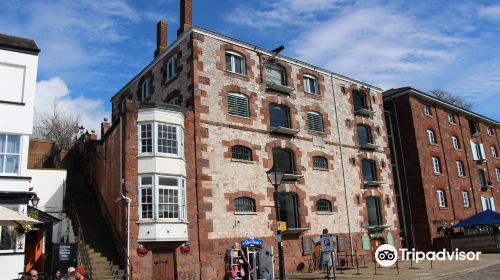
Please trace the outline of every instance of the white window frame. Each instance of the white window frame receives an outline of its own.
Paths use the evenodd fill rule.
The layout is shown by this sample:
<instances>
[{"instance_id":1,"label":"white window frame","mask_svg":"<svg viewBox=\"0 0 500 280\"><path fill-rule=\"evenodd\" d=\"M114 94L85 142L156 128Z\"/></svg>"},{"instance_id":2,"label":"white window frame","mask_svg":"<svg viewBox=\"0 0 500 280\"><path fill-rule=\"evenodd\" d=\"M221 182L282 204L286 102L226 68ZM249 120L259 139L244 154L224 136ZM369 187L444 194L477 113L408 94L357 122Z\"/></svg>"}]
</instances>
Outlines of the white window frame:
<instances>
[{"instance_id":1,"label":"white window frame","mask_svg":"<svg viewBox=\"0 0 500 280\"><path fill-rule=\"evenodd\" d=\"M469 196L467 191L461 191L463 200L464 208L470 208L470 203Z\"/></svg>"},{"instance_id":2,"label":"white window frame","mask_svg":"<svg viewBox=\"0 0 500 280\"><path fill-rule=\"evenodd\" d=\"M450 113L448 113L448 122L451 124L455 124L454 115Z\"/></svg>"},{"instance_id":3,"label":"white window frame","mask_svg":"<svg viewBox=\"0 0 500 280\"><path fill-rule=\"evenodd\" d=\"M432 116L430 110L429 106L427 105L423 105L423 112L425 116Z\"/></svg>"},{"instance_id":4,"label":"white window frame","mask_svg":"<svg viewBox=\"0 0 500 280\"><path fill-rule=\"evenodd\" d=\"M180 125L168 123L154 121L152 122L142 122L138 123L138 151L139 155L165 155L183 158L184 156L184 129ZM177 147L177 153L172 153L160 152L158 148L159 139L158 136L159 125L173 126L176 127ZM141 126L150 124L152 129L152 152L142 152Z\"/></svg>"},{"instance_id":5,"label":"white window frame","mask_svg":"<svg viewBox=\"0 0 500 280\"><path fill-rule=\"evenodd\" d=\"M18 235L15 229L14 230L15 226L6 226L9 228L12 233L16 235L16 239L14 249L0 250L0 253L8 253L23 252L24 250L25 244L24 239L25 235ZM5 207L11 210L16 211L21 215L24 216L24 211L26 211L27 210L25 205L13 204L1 204L1 206ZM23 244L22 249L19 249L19 244L21 243ZM1 229L5 226L0 226L0 235L1 233Z\"/></svg>"},{"instance_id":6,"label":"white window frame","mask_svg":"<svg viewBox=\"0 0 500 280\"><path fill-rule=\"evenodd\" d=\"M155 216L154 197L154 183L155 177L151 174L146 174L139 176L138 191L139 189L138 197L138 201L139 205L138 209L139 213L139 220L153 220ZM144 218L143 216L142 209L143 205L142 198L142 191L148 189L152 190L151 191L151 199L152 211L151 218ZM145 177L151 177L151 184L149 185L143 185L142 182L142 178Z\"/></svg>"},{"instance_id":7,"label":"white window frame","mask_svg":"<svg viewBox=\"0 0 500 280\"><path fill-rule=\"evenodd\" d=\"M247 75L246 64L246 57L236 52L230 51L226 51L225 54L224 59L226 59L226 55L229 54L230 56L230 66L228 70L227 64L226 67L226 71L237 74L246 76ZM241 69L242 73L237 72L236 69L236 64L235 57L237 57L241 58Z\"/></svg>"},{"instance_id":8,"label":"white window frame","mask_svg":"<svg viewBox=\"0 0 500 280\"><path fill-rule=\"evenodd\" d=\"M138 179L139 186L138 190L139 200L138 214L139 220L144 221L155 221L178 222L187 222L186 193L186 178L183 176L174 176L170 175L158 174L146 173L148 174L139 174ZM177 190L178 196L178 218L159 218L159 188L164 189L170 189ZM141 183L141 177L152 177L153 209L153 215L152 219L147 218L145 219L142 218L142 209L141 190L143 189ZM159 177L169 178L178 180L177 186L166 186L160 187L159 182Z\"/></svg>"},{"instance_id":9,"label":"white window frame","mask_svg":"<svg viewBox=\"0 0 500 280\"><path fill-rule=\"evenodd\" d=\"M495 168L496 178L497 176L497 181L500 181L500 168Z\"/></svg>"},{"instance_id":10,"label":"white window frame","mask_svg":"<svg viewBox=\"0 0 500 280\"><path fill-rule=\"evenodd\" d=\"M165 80L167 81L171 79L177 75L177 68L178 66L177 55L174 55L172 58L171 57L167 63L167 68L165 71L166 75L166 79Z\"/></svg>"},{"instance_id":11,"label":"white window frame","mask_svg":"<svg viewBox=\"0 0 500 280\"><path fill-rule=\"evenodd\" d=\"M314 95L320 95L319 85L318 78L314 77L315 76L305 74L304 76L303 74L304 86L304 91L307 93ZM313 81L313 85L311 85L311 81Z\"/></svg>"},{"instance_id":12,"label":"white window frame","mask_svg":"<svg viewBox=\"0 0 500 280\"><path fill-rule=\"evenodd\" d=\"M487 159L485 153L483 144L478 144L474 142L471 140L470 142L474 160L485 160Z\"/></svg>"},{"instance_id":13,"label":"white window frame","mask_svg":"<svg viewBox=\"0 0 500 280\"><path fill-rule=\"evenodd\" d=\"M439 159L436 157L432 157L432 163L433 169L435 174L441 174L441 171Z\"/></svg>"},{"instance_id":14,"label":"white window frame","mask_svg":"<svg viewBox=\"0 0 500 280\"><path fill-rule=\"evenodd\" d=\"M458 174L458 176L463 177L464 177L464 173L463 164L461 161L456 161L457 168Z\"/></svg>"},{"instance_id":15,"label":"white window frame","mask_svg":"<svg viewBox=\"0 0 500 280\"><path fill-rule=\"evenodd\" d=\"M458 150L459 148L460 150L460 147L458 139L456 136L452 136L452 142L454 149Z\"/></svg>"},{"instance_id":16,"label":"white window frame","mask_svg":"<svg viewBox=\"0 0 500 280\"><path fill-rule=\"evenodd\" d=\"M481 199L483 210L484 211L489 209L490 210L496 211L495 207L494 198L492 197L481 197Z\"/></svg>"},{"instance_id":17,"label":"white window frame","mask_svg":"<svg viewBox=\"0 0 500 280\"><path fill-rule=\"evenodd\" d=\"M493 158L497 158L498 154L497 156L497 152L496 147L492 146L491 149L492 156Z\"/></svg>"},{"instance_id":18,"label":"white window frame","mask_svg":"<svg viewBox=\"0 0 500 280\"><path fill-rule=\"evenodd\" d=\"M22 145L22 135L12 134L8 134L2 133L1 135L0 133L0 138L2 138L3 136L4 142L4 146L2 151L2 147L0 147L0 158L2 159L3 163L3 164L0 168L0 174L11 175L16 175L20 174L21 170L22 163L21 160L22 160L21 153L23 148ZM18 157L17 162L17 171L15 172L6 172L5 169L7 156L16 156ZM7 152L8 142L9 137L18 137L19 141L17 144L18 144L18 151L13 153L11 152Z\"/></svg>"},{"instance_id":19,"label":"white window frame","mask_svg":"<svg viewBox=\"0 0 500 280\"><path fill-rule=\"evenodd\" d=\"M436 141L434 131L430 129L427 130L428 139L430 144L436 144Z\"/></svg>"},{"instance_id":20,"label":"white window frame","mask_svg":"<svg viewBox=\"0 0 500 280\"><path fill-rule=\"evenodd\" d=\"M151 93L152 87L152 81L151 77L149 77L145 79L141 85L141 100L143 100L148 97L152 95L152 91Z\"/></svg>"},{"instance_id":21,"label":"white window frame","mask_svg":"<svg viewBox=\"0 0 500 280\"><path fill-rule=\"evenodd\" d=\"M445 195L444 190L438 189L437 191L438 203L438 207L441 208L445 208L446 206L446 199Z\"/></svg>"}]
</instances>

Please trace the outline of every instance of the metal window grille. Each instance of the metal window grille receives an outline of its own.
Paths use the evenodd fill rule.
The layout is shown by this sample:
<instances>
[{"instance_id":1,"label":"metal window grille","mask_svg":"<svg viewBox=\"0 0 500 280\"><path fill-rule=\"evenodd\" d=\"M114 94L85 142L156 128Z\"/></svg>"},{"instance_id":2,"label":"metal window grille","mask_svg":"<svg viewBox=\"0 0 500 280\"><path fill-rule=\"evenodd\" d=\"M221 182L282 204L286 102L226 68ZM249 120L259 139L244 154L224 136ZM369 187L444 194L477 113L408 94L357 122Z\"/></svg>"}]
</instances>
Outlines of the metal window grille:
<instances>
[{"instance_id":1,"label":"metal window grille","mask_svg":"<svg viewBox=\"0 0 500 280\"><path fill-rule=\"evenodd\" d=\"M328 162L326 158L324 157L319 156L315 156L314 158L313 156L313 167L315 168L328 169Z\"/></svg>"},{"instance_id":2,"label":"metal window grille","mask_svg":"<svg viewBox=\"0 0 500 280\"><path fill-rule=\"evenodd\" d=\"M152 134L152 125L150 124L144 124L142 125L141 126L141 137L140 141L141 145L141 153L145 153L152 152L152 139L153 141Z\"/></svg>"},{"instance_id":3,"label":"metal window grille","mask_svg":"<svg viewBox=\"0 0 500 280\"><path fill-rule=\"evenodd\" d=\"M323 132L324 131L324 127L323 122L322 115L316 112L308 112L307 115L307 120L308 128L313 131Z\"/></svg>"},{"instance_id":4,"label":"metal window grille","mask_svg":"<svg viewBox=\"0 0 500 280\"><path fill-rule=\"evenodd\" d=\"M252 153L251 149L248 148L243 146L238 145L231 147L232 157L233 159L242 160L252 161Z\"/></svg>"},{"instance_id":5,"label":"metal window grille","mask_svg":"<svg viewBox=\"0 0 500 280\"><path fill-rule=\"evenodd\" d=\"M458 174L460 176L464 176L464 174L463 165L461 161L457 161L456 164L457 164Z\"/></svg>"},{"instance_id":6,"label":"metal window grille","mask_svg":"<svg viewBox=\"0 0 500 280\"><path fill-rule=\"evenodd\" d=\"M228 103L228 114L243 117L248 117L250 116L249 111L249 104L248 97L242 94L236 93L229 93L227 97Z\"/></svg>"},{"instance_id":7,"label":"metal window grille","mask_svg":"<svg viewBox=\"0 0 500 280\"><path fill-rule=\"evenodd\" d=\"M324 199L320 199L321 200L318 200L316 205L317 209L317 212L332 212L332 206L330 201Z\"/></svg>"},{"instance_id":8,"label":"metal window grille","mask_svg":"<svg viewBox=\"0 0 500 280\"><path fill-rule=\"evenodd\" d=\"M256 212L256 210L255 201L251 198L244 197L240 197L235 199L235 211L238 212Z\"/></svg>"},{"instance_id":9,"label":"metal window grille","mask_svg":"<svg viewBox=\"0 0 500 280\"><path fill-rule=\"evenodd\" d=\"M177 126L161 124L158 124L158 152L163 153L178 154L178 143L177 130Z\"/></svg>"}]
</instances>

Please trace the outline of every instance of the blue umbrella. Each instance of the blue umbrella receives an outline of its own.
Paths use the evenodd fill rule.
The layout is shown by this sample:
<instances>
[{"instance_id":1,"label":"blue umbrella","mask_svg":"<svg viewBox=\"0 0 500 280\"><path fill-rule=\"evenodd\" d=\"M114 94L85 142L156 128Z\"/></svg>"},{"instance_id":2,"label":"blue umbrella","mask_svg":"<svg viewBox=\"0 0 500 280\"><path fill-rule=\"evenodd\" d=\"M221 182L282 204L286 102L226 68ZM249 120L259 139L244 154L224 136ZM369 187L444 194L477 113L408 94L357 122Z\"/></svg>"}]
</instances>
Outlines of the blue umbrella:
<instances>
[{"instance_id":1,"label":"blue umbrella","mask_svg":"<svg viewBox=\"0 0 500 280\"><path fill-rule=\"evenodd\" d=\"M463 220L459 223L453 226L453 228L457 228L462 227L466 228L468 227L480 225L491 225L500 224L500 213L498 213L489 209L474 215L468 218Z\"/></svg>"}]
</instances>

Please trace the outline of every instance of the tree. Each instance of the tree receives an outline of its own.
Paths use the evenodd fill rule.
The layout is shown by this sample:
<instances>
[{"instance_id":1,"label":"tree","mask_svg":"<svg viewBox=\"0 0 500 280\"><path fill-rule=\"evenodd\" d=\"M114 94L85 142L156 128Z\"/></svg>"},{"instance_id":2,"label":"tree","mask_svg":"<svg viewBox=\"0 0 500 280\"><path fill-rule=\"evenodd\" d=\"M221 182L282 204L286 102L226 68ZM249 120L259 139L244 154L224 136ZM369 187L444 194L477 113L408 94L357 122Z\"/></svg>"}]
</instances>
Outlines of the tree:
<instances>
[{"instance_id":1,"label":"tree","mask_svg":"<svg viewBox=\"0 0 500 280\"><path fill-rule=\"evenodd\" d=\"M79 116L70 115L65 113L58 109L57 103L54 103L53 109L51 113L46 113L40 118L39 125L41 130L40 132L44 138L53 140L55 143L57 148L63 150L69 150L73 144L75 140L75 128L78 127L80 120Z\"/></svg>"},{"instance_id":2,"label":"tree","mask_svg":"<svg viewBox=\"0 0 500 280\"><path fill-rule=\"evenodd\" d=\"M449 103L467 110L471 110L473 106L473 104L472 103L467 101L463 98L458 96L454 96L454 95L446 91L438 89L433 90L429 92L439 99L440 99Z\"/></svg>"}]
</instances>

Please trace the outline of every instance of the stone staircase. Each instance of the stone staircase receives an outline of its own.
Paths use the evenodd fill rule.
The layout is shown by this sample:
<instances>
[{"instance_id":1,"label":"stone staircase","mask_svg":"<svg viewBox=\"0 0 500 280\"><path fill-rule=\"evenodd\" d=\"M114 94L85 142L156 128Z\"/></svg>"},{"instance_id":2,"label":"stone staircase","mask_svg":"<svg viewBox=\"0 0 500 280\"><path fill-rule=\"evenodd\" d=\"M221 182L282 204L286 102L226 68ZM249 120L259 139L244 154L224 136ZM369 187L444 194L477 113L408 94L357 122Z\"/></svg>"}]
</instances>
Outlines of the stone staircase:
<instances>
[{"instance_id":1,"label":"stone staircase","mask_svg":"<svg viewBox=\"0 0 500 280\"><path fill-rule=\"evenodd\" d=\"M84 251L88 253L88 259L92 268L92 280L126 279L125 265L118 259L119 254L114 245L111 233L105 223L105 218L100 213L97 199L85 182L80 172L76 171L68 171L67 180L68 192L73 202L74 208L81 226L81 233L85 239L85 244L81 243L78 245L81 249L79 253L79 260L86 259ZM84 261L80 261L78 265L83 265ZM86 272L90 269L86 267ZM78 232L77 228L74 232Z\"/></svg>"}]
</instances>

